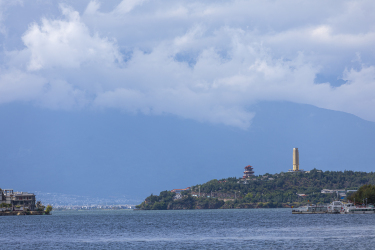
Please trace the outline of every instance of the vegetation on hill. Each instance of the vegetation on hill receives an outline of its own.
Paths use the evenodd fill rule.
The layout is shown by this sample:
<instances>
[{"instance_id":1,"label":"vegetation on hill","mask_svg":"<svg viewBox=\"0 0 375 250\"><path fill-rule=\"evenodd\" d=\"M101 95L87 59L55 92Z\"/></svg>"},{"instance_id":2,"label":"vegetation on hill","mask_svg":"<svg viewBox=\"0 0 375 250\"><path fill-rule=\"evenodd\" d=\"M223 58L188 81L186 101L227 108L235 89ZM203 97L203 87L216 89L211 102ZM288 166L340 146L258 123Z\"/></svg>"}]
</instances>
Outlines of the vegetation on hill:
<instances>
[{"instance_id":1,"label":"vegetation on hill","mask_svg":"<svg viewBox=\"0 0 375 250\"><path fill-rule=\"evenodd\" d=\"M193 209L216 209L221 207L224 205L224 201L216 198L207 198L201 197L199 198L191 195L190 193L186 192L181 199L174 199L177 194L169 191L162 191L159 196L155 195L152 195L146 198L144 202L137 206L138 209L147 210L170 210Z\"/></svg>"},{"instance_id":2,"label":"vegetation on hill","mask_svg":"<svg viewBox=\"0 0 375 250\"><path fill-rule=\"evenodd\" d=\"M330 194L325 194L321 193L321 189L338 189L355 190L364 185L369 184L375 185L375 173L347 171L342 172L328 171L325 172L315 169L307 173L291 173L269 174L254 176L247 180L239 179L234 177L220 180L215 179L203 184L191 187L191 191L183 191L181 199L175 199L175 194L171 192L165 191L161 192L159 196L151 195L141 204L136 208L143 209L186 209L209 208L248 208L296 206L307 203L328 203L338 198L336 193Z\"/></svg>"},{"instance_id":3,"label":"vegetation on hill","mask_svg":"<svg viewBox=\"0 0 375 250\"><path fill-rule=\"evenodd\" d=\"M375 185L367 184L369 185L364 185L358 189L358 191L354 193L347 197L347 199L353 202L355 201L356 204L364 204L367 202L367 204L371 204L369 203L375 204Z\"/></svg>"}]
</instances>

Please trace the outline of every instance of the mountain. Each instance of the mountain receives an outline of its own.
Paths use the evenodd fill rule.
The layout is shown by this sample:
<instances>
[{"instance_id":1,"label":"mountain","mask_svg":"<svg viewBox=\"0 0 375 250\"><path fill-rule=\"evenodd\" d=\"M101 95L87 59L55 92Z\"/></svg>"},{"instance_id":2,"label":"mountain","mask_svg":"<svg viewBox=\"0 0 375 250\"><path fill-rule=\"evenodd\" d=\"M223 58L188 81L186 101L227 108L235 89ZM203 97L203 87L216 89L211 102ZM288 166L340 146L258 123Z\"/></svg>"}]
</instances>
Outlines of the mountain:
<instances>
[{"instance_id":1,"label":"mountain","mask_svg":"<svg viewBox=\"0 0 375 250\"><path fill-rule=\"evenodd\" d=\"M373 171L375 156L373 152L373 143L375 139L375 123L366 121L350 114L317 108L312 106L283 102L263 102L248 108L256 113L251 127L247 130L221 125L202 123L167 115L157 116L125 113L115 110L94 111L90 110L74 111L60 111L43 109L24 104L9 104L0 106L0 162L1 166L0 187L23 191L37 191L84 195L95 197L113 197L124 196L130 199L142 199L152 193L178 188L184 188L192 184L199 184L211 179L221 179L230 176L240 177L245 166L251 164L254 168L255 174L276 173L292 168L292 149L298 146L300 154L300 168L307 170L314 168L335 171L342 170Z\"/></svg>"}]
</instances>

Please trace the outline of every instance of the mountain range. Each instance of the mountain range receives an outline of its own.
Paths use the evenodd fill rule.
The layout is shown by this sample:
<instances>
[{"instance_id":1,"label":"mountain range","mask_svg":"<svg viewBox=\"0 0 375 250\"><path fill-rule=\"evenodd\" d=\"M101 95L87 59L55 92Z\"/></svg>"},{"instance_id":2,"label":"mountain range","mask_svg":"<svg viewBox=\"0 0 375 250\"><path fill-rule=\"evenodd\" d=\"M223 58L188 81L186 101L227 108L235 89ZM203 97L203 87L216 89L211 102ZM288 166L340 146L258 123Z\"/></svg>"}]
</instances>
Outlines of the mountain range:
<instances>
[{"instance_id":1,"label":"mountain range","mask_svg":"<svg viewBox=\"0 0 375 250\"><path fill-rule=\"evenodd\" d=\"M126 197L140 200L152 193L157 194L161 191L187 187L205 182L209 180L231 177L241 177L245 165L253 165L256 176L260 174L285 172L292 168L292 148L299 148L301 169L309 170L314 168L335 171L353 170L370 172L374 170L375 155L372 150L375 139L375 123L367 121L346 113L323 109L308 105L285 102L261 102L248 108L256 114L249 129L245 130L229 126L198 122L169 115L150 115L125 113L114 109L102 111L94 110L69 111L51 110L18 103L0 105L0 151L0 161L1 167L0 188L11 188L18 191L36 191L83 195L95 197Z\"/></svg>"}]
</instances>

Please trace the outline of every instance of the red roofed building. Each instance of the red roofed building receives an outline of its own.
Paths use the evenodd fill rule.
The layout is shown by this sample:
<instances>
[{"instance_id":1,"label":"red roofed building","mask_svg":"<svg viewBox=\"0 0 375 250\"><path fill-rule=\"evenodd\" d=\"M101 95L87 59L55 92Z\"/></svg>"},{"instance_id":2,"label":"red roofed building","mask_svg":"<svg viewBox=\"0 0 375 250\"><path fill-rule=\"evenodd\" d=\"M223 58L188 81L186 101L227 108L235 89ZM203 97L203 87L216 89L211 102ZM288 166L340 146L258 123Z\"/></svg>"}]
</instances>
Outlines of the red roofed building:
<instances>
[{"instance_id":1,"label":"red roofed building","mask_svg":"<svg viewBox=\"0 0 375 250\"><path fill-rule=\"evenodd\" d=\"M244 179L254 176L254 174L253 167L249 165L245 167L245 169L243 177Z\"/></svg>"},{"instance_id":2,"label":"red roofed building","mask_svg":"<svg viewBox=\"0 0 375 250\"><path fill-rule=\"evenodd\" d=\"M190 187L188 187L184 189L175 189L171 190L171 192L180 193L183 191L187 191L190 190Z\"/></svg>"}]
</instances>

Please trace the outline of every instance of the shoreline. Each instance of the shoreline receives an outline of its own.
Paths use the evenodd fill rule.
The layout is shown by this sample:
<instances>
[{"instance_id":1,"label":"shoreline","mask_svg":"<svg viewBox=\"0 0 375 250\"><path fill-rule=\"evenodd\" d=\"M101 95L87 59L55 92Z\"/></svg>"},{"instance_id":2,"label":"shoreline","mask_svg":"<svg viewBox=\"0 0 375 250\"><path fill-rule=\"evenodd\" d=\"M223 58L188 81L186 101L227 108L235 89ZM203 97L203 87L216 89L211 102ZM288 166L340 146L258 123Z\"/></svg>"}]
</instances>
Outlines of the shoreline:
<instances>
[{"instance_id":1,"label":"shoreline","mask_svg":"<svg viewBox=\"0 0 375 250\"><path fill-rule=\"evenodd\" d=\"M0 212L0 216L9 216L26 215L49 215L47 214L43 211L7 211L5 212Z\"/></svg>"}]
</instances>

